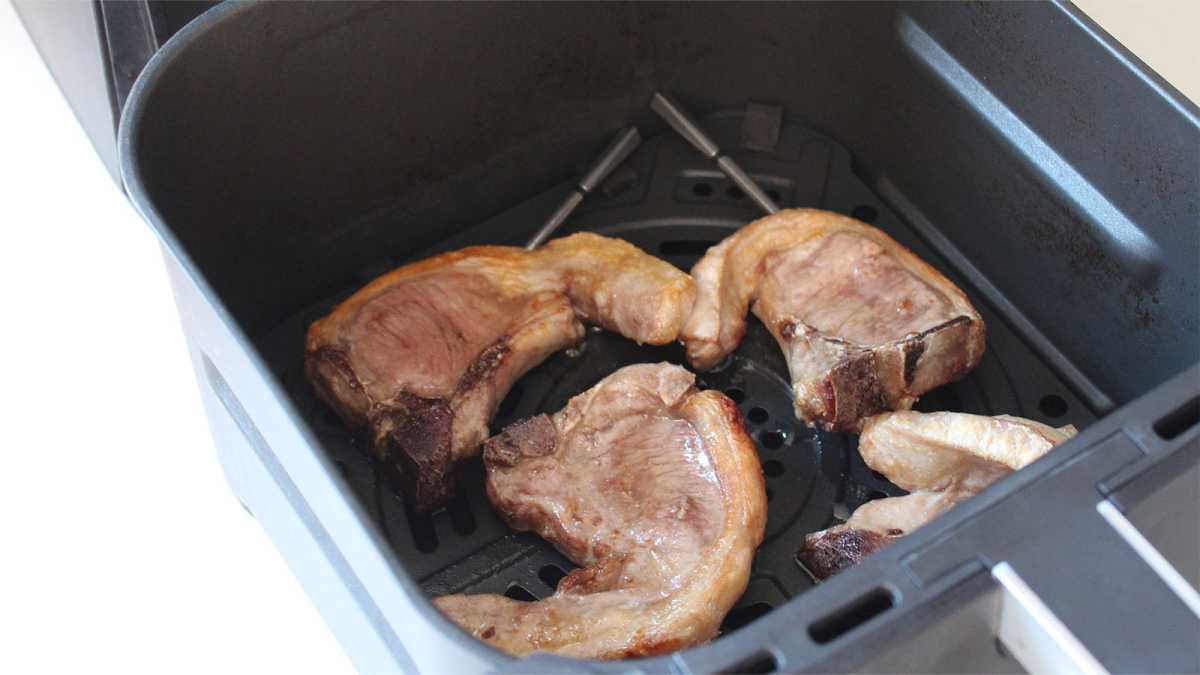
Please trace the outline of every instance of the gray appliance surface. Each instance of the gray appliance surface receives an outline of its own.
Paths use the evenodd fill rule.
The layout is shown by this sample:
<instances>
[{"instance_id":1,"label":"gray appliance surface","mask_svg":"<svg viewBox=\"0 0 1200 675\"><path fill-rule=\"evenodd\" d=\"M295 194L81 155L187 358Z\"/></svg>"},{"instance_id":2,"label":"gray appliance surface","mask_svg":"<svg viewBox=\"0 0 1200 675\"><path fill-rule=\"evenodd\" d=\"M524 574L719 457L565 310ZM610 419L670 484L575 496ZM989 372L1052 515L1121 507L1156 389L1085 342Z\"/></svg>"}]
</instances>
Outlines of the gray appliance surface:
<instances>
[{"instance_id":1,"label":"gray appliance surface","mask_svg":"<svg viewBox=\"0 0 1200 675\"><path fill-rule=\"evenodd\" d=\"M769 475L771 520L750 587L718 641L635 664L646 671L998 671L1092 660L1114 671L1200 671L1199 619L1169 581L1096 508L1111 503L1190 578L1186 544L1172 549L1172 527L1200 509L1195 492L1173 478L1195 472L1200 434L1193 411L1200 388L1197 211L1200 139L1197 110L1065 4L758 4L753 12L734 4L271 4L221 5L190 24L156 54L134 86L119 129L122 172L131 199L161 238L223 468L235 493L272 536L357 665L364 671L623 670L634 664L509 658L471 639L434 610L427 595L464 589L544 595L569 564L537 539L505 532L481 495L477 465L464 472L464 499L430 518L408 513L347 433L331 423L298 375L305 324L376 273L429 252L477 242L523 242L618 128L637 123L648 141L566 225L620 235L685 268L709 245L755 215L744 196L664 127L645 106L656 88L676 93L778 202L838 210L875 223L961 283L990 325L988 357L969 378L929 395L922 407L1022 415L1085 427L1080 437L827 583L814 586L789 559L801 533L828 525L835 511L896 490L862 466L851 437L808 432L789 417L779 355L753 330L729 369L703 376L707 385L739 393ZM596 332L581 357L552 357L515 388L496 423L556 406L623 362L679 356L670 350L640 350ZM745 105L754 101L783 105L787 120L775 149L739 148ZM1018 649L1023 615L1053 617L1035 628L1069 635L1045 650Z\"/></svg>"}]
</instances>

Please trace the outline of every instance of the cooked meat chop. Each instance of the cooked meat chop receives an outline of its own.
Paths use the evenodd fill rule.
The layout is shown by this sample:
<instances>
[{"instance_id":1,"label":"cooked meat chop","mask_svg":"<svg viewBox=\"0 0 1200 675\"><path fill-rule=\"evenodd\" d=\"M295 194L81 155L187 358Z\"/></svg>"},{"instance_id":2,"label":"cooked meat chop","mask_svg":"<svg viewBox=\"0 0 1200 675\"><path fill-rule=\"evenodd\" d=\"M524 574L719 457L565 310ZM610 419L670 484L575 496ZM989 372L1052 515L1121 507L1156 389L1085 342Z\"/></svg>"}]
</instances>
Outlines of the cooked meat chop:
<instances>
[{"instance_id":1,"label":"cooked meat chop","mask_svg":"<svg viewBox=\"0 0 1200 675\"><path fill-rule=\"evenodd\" d=\"M403 266L371 282L310 327L306 347L306 371L320 398L333 407L347 424L368 433L375 456L397 470L404 482L406 498L422 511L444 503L452 494L454 464L475 454L488 432L488 423L514 381L553 353L578 342L585 332L580 320L598 324L641 343L662 344L675 340L694 299L694 283L685 273L623 241L586 233L551 241L533 253L510 247L472 247Z\"/></svg>"},{"instance_id":2,"label":"cooked meat chop","mask_svg":"<svg viewBox=\"0 0 1200 675\"><path fill-rule=\"evenodd\" d=\"M536 602L521 602L497 595L454 595L437 598L434 604L475 637L516 656L541 651L582 658L618 658L666 653L714 638L725 615L745 590L756 546L762 541L766 516L765 486L754 445L745 432L736 405L718 391L697 391L692 373L666 363L623 367L578 397L553 416L541 415L513 425L484 445L488 493L493 505L514 529L535 531L581 567L562 578L554 595Z\"/></svg>"},{"instance_id":3,"label":"cooked meat chop","mask_svg":"<svg viewBox=\"0 0 1200 675\"><path fill-rule=\"evenodd\" d=\"M807 536L797 558L816 578L825 578L861 561L864 556L908 533L1014 471L1020 469L1077 433L1071 424L1057 429L1034 421L1006 415L991 417L949 412L921 413L906 411L883 414L866 419L858 450L868 466L911 494L876 500L861 505L845 523Z\"/></svg>"},{"instance_id":4,"label":"cooked meat chop","mask_svg":"<svg viewBox=\"0 0 1200 675\"><path fill-rule=\"evenodd\" d=\"M908 409L924 392L961 377L978 363L985 347L985 328L982 319L959 288L880 230L841 215L813 209L791 209L755 221L711 248L692 271L698 290L695 306L681 334L691 364L704 370L713 367L737 347L745 333L747 307L766 325L783 349L790 369L797 418L832 431L857 431L863 417L887 410Z\"/></svg>"}]
</instances>

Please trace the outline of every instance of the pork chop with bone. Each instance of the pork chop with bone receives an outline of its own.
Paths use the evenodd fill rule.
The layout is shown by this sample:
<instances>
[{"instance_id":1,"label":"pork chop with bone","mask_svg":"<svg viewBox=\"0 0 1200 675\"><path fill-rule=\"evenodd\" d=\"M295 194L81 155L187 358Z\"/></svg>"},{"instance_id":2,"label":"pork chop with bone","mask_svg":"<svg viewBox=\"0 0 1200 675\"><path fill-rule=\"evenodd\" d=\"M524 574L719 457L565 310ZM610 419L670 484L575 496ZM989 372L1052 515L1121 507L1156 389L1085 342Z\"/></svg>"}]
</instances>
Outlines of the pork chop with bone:
<instances>
[{"instance_id":1,"label":"pork chop with bone","mask_svg":"<svg viewBox=\"0 0 1200 675\"><path fill-rule=\"evenodd\" d=\"M1078 433L1072 425L1056 428L1034 421L1005 415L991 417L949 412L921 413L908 411L881 414L866 420L858 449L867 466L880 473L911 494L874 500L861 505L845 523L807 536L797 558L814 577L822 579L859 562L862 558L910 532L1016 470L1022 468Z\"/></svg>"},{"instance_id":2,"label":"pork chop with bone","mask_svg":"<svg viewBox=\"0 0 1200 675\"><path fill-rule=\"evenodd\" d=\"M681 335L691 363L702 370L711 368L736 349L745 333L748 308L762 321L783 349L790 370L796 416L801 420L831 431L857 431L864 417L887 410L908 409L922 393L962 377L979 362L985 347L985 324L959 288L882 231L851 218L815 209L790 209L755 221L711 248L692 270L699 294Z\"/></svg>"},{"instance_id":3,"label":"pork chop with bone","mask_svg":"<svg viewBox=\"0 0 1200 675\"><path fill-rule=\"evenodd\" d=\"M451 252L398 268L368 284L311 326L306 341L305 370L317 393L350 426L367 432L372 452L402 477L405 497L422 511L445 503L453 493L455 464L477 453L497 408L516 379L553 353L578 343L584 335L583 321L599 325L642 343L665 344L675 340L695 297L691 277L626 242L587 232L552 241L532 252L512 247L482 246Z\"/></svg>"},{"instance_id":4,"label":"pork chop with bone","mask_svg":"<svg viewBox=\"0 0 1200 675\"><path fill-rule=\"evenodd\" d=\"M755 550L763 537L767 508L764 482L754 445L745 432L736 404L717 391L697 391L692 373L666 363L624 367L573 399L554 416L540 415L513 425L484 445L488 495L493 505L514 529L536 531L580 567L562 579L553 595L537 602L521 602L499 595L455 595L436 598L435 605L471 634L515 656L540 651L581 658L609 659L666 653L714 638L726 613L745 590Z\"/></svg>"}]
</instances>

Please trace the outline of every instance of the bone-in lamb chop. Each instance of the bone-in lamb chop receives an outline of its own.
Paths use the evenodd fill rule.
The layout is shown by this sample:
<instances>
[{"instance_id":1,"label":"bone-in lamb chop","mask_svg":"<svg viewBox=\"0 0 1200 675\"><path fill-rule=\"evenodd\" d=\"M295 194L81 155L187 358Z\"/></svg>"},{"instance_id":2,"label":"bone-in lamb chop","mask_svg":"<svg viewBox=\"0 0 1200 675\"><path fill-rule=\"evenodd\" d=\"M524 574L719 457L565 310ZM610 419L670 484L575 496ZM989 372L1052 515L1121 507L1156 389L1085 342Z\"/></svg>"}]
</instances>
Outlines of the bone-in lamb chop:
<instances>
[{"instance_id":1,"label":"bone-in lamb chop","mask_svg":"<svg viewBox=\"0 0 1200 675\"><path fill-rule=\"evenodd\" d=\"M695 306L681 334L691 364L704 370L713 367L737 347L745 332L747 307L769 328L783 350L790 370L797 418L832 431L856 431L864 417L887 410L908 409L922 393L963 376L980 361L985 345L985 323L958 287L880 230L839 214L811 209L791 209L757 220L710 249L692 270L698 290Z\"/></svg>"},{"instance_id":2,"label":"bone-in lamb chop","mask_svg":"<svg viewBox=\"0 0 1200 675\"><path fill-rule=\"evenodd\" d=\"M860 506L845 523L807 536L797 558L812 575L820 580L861 561L863 557L915 529L1013 471L1022 468L1077 433L1072 425L1056 428L1030 420L1008 416L990 417L951 412L921 413L908 411L887 413L866 419L858 450L868 466L911 494L875 500Z\"/></svg>"},{"instance_id":3,"label":"bone-in lamb chop","mask_svg":"<svg viewBox=\"0 0 1200 675\"><path fill-rule=\"evenodd\" d=\"M692 373L666 363L624 367L573 399L554 416L540 415L515 424L486 442L487 492L494 506L514 529L535 531L581 567L560 580L555 594L537 602L522 602L498 595L453 595L436 598L435 605L475 637L516 656L540 651L575 657L608 659L667 653L714 638L726 613L745 590L756 546L762 541L767 510L764 480L754 446L745 432L736 405L719 391L697 391Z\"/></svg>"},{"instance_id":4,"label":"bone-in lamb chop","mask_svg":"<svg viewBox=\"0 0 1200 675\"><path fill-rule=\"evenodd\" d=\"M463 249L400 267L365 286L310 328L305 349L306 371L320 398L333 407L350 427L368 432L373 454L400 473L406 498L422 511L443 504L452 494L455 463L478 452L493 414L515 380L553 353L577 343L585 333L581 321L597 324L642 343L663 344L675 340L695 296L691 277L626 242L585 232L553 241L533 252L510 247L486 246Z\"/></svg>"}]
</instances>

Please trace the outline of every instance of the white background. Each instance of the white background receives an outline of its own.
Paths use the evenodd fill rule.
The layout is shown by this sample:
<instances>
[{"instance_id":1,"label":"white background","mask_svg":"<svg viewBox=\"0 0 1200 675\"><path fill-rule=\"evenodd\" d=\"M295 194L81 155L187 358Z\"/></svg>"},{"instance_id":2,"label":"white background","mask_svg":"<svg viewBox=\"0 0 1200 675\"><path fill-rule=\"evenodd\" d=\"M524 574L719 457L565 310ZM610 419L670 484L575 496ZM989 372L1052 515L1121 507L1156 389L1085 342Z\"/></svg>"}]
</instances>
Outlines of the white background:
<instances>
[{"instance_id":1,"label":"white background","mask_svg":"<svg viewBox=\"0 0 1200 675\"><path fill-rule=\"evenodd\" d=\"M4 310L0 322L0 458L0 672L242 672L349 673L351 665L273 546L224 485L209 436L155 239L111 181L41 62L8 2L0 1L0 221L0 282ZM1085 0L1080 4L1193 98L1200 98L1200 66L1190 33L1200 21L1200 2L1123 3L1112 0Z\"/></svg>"},{"instance_id":2,"label":"white background","mask_svg":"<svg viewBox=\"0 0 1200 675\"><path fill-rule=\"evenodd\" d=\"M257 522L242 509L224 482L202 411L156 239L109 177L34 49L9 3L0 0L0 289L0 421L0 673L350 673L350 662Z\"/></svg>"}]
</instances>

